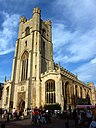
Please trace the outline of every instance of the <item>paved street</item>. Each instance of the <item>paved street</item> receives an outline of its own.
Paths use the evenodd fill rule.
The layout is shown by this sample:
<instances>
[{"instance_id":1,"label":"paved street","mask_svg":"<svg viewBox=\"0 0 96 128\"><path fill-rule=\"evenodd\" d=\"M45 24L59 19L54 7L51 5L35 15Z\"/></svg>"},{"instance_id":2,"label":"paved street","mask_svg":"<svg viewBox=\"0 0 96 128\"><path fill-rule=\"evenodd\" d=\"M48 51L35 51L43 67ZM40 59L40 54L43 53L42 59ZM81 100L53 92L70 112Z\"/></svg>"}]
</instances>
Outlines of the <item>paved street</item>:
<instances>
[{"instance_id":1,"label":"paved street","mask_svg":"<svg viewBox=\"0 0 96 128\"><path fill-rule=\"evenodd\" d=\"M7 123L5 120L5 128L65 128L65 120L63 119L56 119L52 120L52 123L48 124L44 124L37 126L33 126L31 123L31 119L26 119L17 121L15 120L16 121L11 121ZM70 127L68 128L75 128L74 124L74 120L69 120ZM1 120L0 122L2 122Z\"/></svg>"}]
</instances>

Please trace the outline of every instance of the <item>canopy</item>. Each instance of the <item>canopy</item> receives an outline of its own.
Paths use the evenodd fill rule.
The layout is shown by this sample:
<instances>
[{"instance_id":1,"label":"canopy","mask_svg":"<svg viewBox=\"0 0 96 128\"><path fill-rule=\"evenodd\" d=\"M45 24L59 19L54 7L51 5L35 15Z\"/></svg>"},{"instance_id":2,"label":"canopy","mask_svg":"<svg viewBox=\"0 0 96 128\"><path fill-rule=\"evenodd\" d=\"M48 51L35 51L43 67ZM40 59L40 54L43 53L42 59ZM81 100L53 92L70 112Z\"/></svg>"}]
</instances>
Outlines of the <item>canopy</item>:
<instances>
[{"instance_id":1,"label":"canopy","mask_svg":"<svg viewBox=\"0 0 96 128\"><path fill-rule=\"evenodd\" d=\"M95 108L95 105L76 105L76 108L87 108L87 107L91 108Z\"/></svg>"}]
</instances>

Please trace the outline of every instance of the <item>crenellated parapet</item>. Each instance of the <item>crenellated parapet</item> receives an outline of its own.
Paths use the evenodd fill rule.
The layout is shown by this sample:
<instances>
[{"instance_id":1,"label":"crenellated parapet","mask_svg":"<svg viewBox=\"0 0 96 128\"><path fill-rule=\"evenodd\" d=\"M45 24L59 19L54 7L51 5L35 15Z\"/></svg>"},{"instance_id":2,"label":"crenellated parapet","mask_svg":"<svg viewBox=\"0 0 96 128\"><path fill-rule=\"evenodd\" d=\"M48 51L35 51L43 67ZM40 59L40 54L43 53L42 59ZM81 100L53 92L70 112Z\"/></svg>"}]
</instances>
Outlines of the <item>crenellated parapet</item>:
<instances>
[{"instance_id":1,"label":"crenellated parapet","mask_svg":"<svg viewBox=\"0 0 96 128\"><path fill-rule=\"evenodd\" d=\"M58 73L54 70L52 71L48 71L44 73L41 73L41 77L48 76L46 75L53 74L58 75Z\"/></svg>"},{"instance_id":2,"label":"crenellated parapet","mask_svg":"<svg viewBox=\"0 0 96 128\"><path fill-rule=\"evenodd\" d=\"M13 82L10 80L6 80L4 83L4 85L11 84Z\"/></svg>"},{"instance_id":3,"label":"crenellated parapet","mask_svg":"<svg viewBox=\"0 0 96 128\"><path fill-rule=\"evenodd\" d=\"M27 22L27 19L23 16L21 16L20 19L20 23L23 22L23 23Z\"/></svg>"},{"instance_id":4,"label":"crenellated parapet","mask_svg":"<svg viewBox=\"0 0 96 128\"><path fill-rule=\"evenodd\" d=\"M77 79L77 76L65 69L66 68L61 67L60 70L61 68L61 74L66 74L66 75L71 77Z\"/></svg>"},{"instance_id":5,"label":"crenellated parapet","mask_svg":"<svg viewBox=\"0 0 96 128\"><path fill-rule=\"evenodd\" d=\"M61 75L66 77L72 80L73 80L77 83L81 85L86 86L86 88L90 88L90 86L86 85L84 82L80 81L77 77L77 75L75 75L66 69L62 67L58 64L54 64L55 72L57 72L61 74ZM92 83L91 82L91 84L92 84Z\"/></svg>"},{"instance_id":6,"label":"crenellated parapet","mask_svg":"<svg viewBox=\"0 0 96 128\"><path fill-rule=\"evenodd\" d=\"M33 14L36 13L40 14L41 12L41 11L37 6L35 9L34 7Z\"/></svg>"},{"instance_id":7,"label":"crenellated parapet","mask_svg":"<svg viewBox=\"0 0 96 128\"><path fill-rule=\"evenodd\" d=\"M47 20L46 19L45 24L51 26L52 24L51 20Z\"/></svg>"}]
</instances>

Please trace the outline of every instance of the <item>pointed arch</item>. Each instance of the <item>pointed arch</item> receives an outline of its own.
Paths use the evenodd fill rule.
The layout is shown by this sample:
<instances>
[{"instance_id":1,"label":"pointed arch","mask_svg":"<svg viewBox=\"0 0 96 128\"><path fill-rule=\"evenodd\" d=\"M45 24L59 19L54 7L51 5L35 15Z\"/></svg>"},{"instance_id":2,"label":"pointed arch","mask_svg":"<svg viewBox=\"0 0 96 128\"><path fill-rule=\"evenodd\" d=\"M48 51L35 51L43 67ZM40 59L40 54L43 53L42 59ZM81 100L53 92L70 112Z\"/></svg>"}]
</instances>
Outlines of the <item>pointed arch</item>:
<instances>
[{"instance_id":1,"label":"pointed arch","mask_svg":"<svg viewBox=\"0 0 96 128\"><path fill-rule=\"evenodd\" d=\"M25 30L25 36L31 35L30 34L30 28L28 26Z\"/></svg>"},{"instance_id":2,"label":"pointed arch","mask_svg":"<svg viewBox=\"0 0 96 128\"><path fill-rule=\"evenodd\" d=\"M27 79L28 67L28 62L29 54L26 50L21 57L22 67L21 80L22 81Z\"/></svg>"},{"instance_id":3,"label":"pointed arch","mask_svg":"<svg viewBox=\"0 0 96 128\"><path fill-rule=\"evenodd\" d=\"M69 85L68 80L65 84L65 104L69 103L68 102L68 98L69 90L68 83Z\"/></svg>"},{"instance_id":4,"label":"pointed arch","mask_svg":"<svg viewBox=\"0 0 96 128\"><path fill-rule=\"evenodd\" d=\"M55 81L51 79L47 81L46 80L45 87L45 95L46 103L48 104L52 103L50 104L56 103L55 90Z\"/></svg>"},{"instance_id":5,"label":"pointed arch","mask_svg":"<svg viewBox=\"0 0 96 128\"><path fill-rule=\"evenodd\" d=\"M25 101L23 100L21 100L19 104L19 111L20 109L23 113L25 106Z\"/></svg>"}]
</instances>

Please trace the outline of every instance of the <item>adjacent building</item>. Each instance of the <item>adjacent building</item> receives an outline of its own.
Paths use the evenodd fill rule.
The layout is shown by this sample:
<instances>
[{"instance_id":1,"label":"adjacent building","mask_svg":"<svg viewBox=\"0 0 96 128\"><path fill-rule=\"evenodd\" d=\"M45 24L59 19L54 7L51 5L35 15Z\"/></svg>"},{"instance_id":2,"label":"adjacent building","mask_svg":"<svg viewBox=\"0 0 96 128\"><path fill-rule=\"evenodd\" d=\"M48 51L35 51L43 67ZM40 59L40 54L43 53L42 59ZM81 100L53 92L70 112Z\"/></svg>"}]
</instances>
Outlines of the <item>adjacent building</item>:
<instances>
[{"instance_id":1,"label":"adjacent building","mask_svg":"<svg viewBox=\"0 0 96 128\"><path fill-rule=\"evenodd\" d=\"M0 115L2 111L2 97L3 85L5 84L1 83L0 84Z\"/></svg>"}]
</instances>

